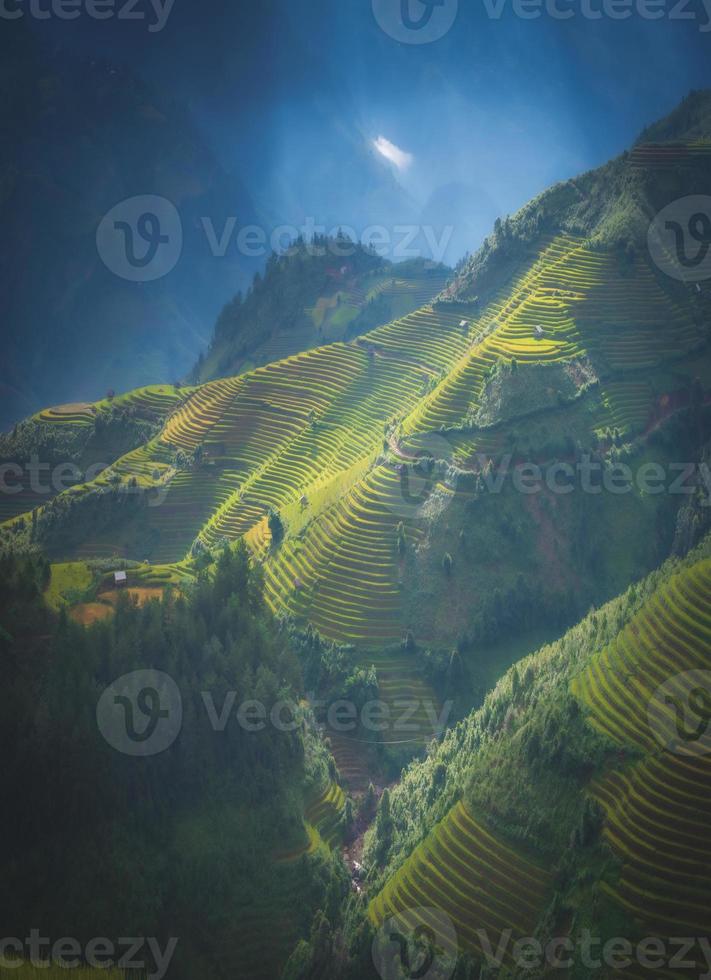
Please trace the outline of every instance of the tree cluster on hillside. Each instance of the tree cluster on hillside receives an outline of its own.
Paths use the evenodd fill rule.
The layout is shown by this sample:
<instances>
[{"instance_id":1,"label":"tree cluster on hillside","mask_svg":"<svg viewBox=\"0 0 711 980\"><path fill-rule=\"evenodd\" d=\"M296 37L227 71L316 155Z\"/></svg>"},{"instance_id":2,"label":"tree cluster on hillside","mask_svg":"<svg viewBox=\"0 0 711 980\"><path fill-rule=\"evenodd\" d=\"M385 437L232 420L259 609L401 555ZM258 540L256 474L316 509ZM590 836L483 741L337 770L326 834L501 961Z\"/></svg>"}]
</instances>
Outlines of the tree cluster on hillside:
<instances>
[{"instance_id":1,"label":"tree cluster on hillside","mask_svg":"<svg viewBox=\"0 0 711 980\"><path fill-rule=\"evenodd\" d=\"M264 273L256 272L252 285L246 295L239 293L224 307L217 321L207 358L213 375L228 374L239 361L272 336L276 330L287 331L296 329L303 321L305 309L315 303L321 295L333 285L333 275L340 275L340 269L346 264L352 276L376 271L386 265L376 252L346 238L335 239L317 235L309 241L299 237L283 254L271 253ZM207 380L201 363L194 372L195 380Z\"/></svg>"},{"instance_id":2,"label":"tree cluster on hillside","mask_svg":"<svg viewBox=\"0 0 711 980\"><path fill-rule=\"evenodd\" d=\"M8 433L0 434L0 460L24 464L35 458L46 464L53 465L71 463L85 467L95 463L109 464L119 457L143 444L157 432L156 422L140 416L134 407L128 406L110 405L96 412L92 422L80 424L43 422L38 418L32 418L19 423Z\"/></svg>"},{"instance_id":3,"label":"tree cluster on hillside","mask_svg":"<svg viewBox=\"0 0 711 980\"><path fill-rule=\"evenodd\" d=\"M297 871L274 864L274 854L303 838L303 798L308 786L317 789L328 780L328 755L295 710L291 731L266 723L261 731L247 730L236 717L238 707L254 699L268 711L283 698L296 706L302 697L299 661L265 608L259 574L251 570L245 548L226 551L186 594L171 593L140 608L125 594L119 596L114 617L86 629L62 614L53 622L41 599L49 569L44 559L7 558L0 562L1 617L0 622L0 719L6 792L0 814L0 847L4 872L0 888L0 916L9 935L24 936L31 925L41 925L45 935L78 937L139 935L180 936L181 955L171 976L194 976L196 958L212 976L228 976L241 955L233 925L255 905L272 895L276 910ZM167 673L177 685L182 701L182 727L174 743L159 755L135 758L118 752L103 739L97 724L97 705L103 691L126 673L148 669ZM298 872L301 928L321 901L333 873L318 856L303 860ZM206 693L217 717L230 702L237 697L223 730L211 722Z\"/></svg>"}]
</instances>

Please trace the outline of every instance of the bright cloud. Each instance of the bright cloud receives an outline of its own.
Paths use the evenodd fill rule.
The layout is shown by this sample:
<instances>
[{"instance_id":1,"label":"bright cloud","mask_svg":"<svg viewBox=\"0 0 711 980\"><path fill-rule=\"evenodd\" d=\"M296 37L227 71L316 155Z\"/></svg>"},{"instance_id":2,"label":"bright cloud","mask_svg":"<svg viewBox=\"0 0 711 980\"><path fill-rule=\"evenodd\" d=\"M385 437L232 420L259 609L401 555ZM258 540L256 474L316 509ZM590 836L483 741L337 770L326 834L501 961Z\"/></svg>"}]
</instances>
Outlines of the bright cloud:
<instances>
[{"instance_id":1,"label":"bright cloud","mask_svg":"<svg viewBox=\"0 0 711 980\"><path fill-rule=\"evenodd\" d=\"M384 137L380 136L373 140L373 146L382 156L393 164L399 170L405 171L412 163L414 158L413 155L403 150Z\"/></svg>"}]
</instances>

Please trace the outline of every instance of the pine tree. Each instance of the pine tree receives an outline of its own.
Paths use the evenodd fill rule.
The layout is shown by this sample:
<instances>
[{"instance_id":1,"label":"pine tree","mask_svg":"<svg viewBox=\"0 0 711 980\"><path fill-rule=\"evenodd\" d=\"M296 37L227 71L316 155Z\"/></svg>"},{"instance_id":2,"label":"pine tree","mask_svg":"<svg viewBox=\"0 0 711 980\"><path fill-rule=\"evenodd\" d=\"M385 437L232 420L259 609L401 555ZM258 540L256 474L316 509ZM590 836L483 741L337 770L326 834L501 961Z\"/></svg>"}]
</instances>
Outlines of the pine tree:
<instances>
[{"instance_id":1,"label":"pine tree","mask_svg":"<svg viewBox=\"0 0 711 980\"><path fill-rule=\"evenodd\" d=\"M278 511L272 509L269 513L268 520L268 525L272 540L272 545L278 545L283 539L285 532L284 524Z\"/></svg>"}]
</instances>

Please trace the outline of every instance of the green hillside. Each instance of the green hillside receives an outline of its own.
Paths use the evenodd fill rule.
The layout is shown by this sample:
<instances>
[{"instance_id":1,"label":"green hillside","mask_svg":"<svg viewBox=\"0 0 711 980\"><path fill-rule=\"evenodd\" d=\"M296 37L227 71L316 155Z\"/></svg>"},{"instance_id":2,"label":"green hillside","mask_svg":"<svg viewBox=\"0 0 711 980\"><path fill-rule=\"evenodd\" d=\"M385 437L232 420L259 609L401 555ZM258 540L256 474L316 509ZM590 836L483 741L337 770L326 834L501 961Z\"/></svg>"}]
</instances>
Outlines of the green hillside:
<instances>
[{"instance_id":1,"label":"green hillside","mask_svg":"<svg viewBox=\"0 0 711 980\"><path fill-rule=\"evenodd\" d=\"M176 385L147 386L118 396L111 393L101 401L93 403L74 403L48 408L14 427L11 432L0 434L0 461L12 470L5 479L0 500L0 520L6 521L42 506L67 488L84 483L87 477L92 478L127 453L143 445L159 432L166 419L191 393L191 389Z\"/></svg>"},{"instance_id":2,"label":"green hillside","mask_svg":"<svg viewBox=\"0 0 711 980\"><path fill-rule=\"evenodd\" d=\"M711 845L707 815L711 792L709 754L692 750L711 718L706 687L711 664L711 291L664 275L647 248L647 229L660 208L709 187L711 156L695 150L711 139L711 93L695 93L616 161L553 188L507 219L454 274L416 262L394 267L359 245L335 262L331 241L298 242L225 309L190 385L157 386L44 410L0 438L0 584L4 600L0 647L9 671L0 723L12 752L7 778L22 806L8 809L6 839L55 873L38 899L9 851L1 889L17 900L17 929L37 905L60 934L72 913L98 934L115 923L115 910L159 935L166 907L189 936L182 975L227 975L238 957L243 975L291 980L374 977L371 945L378 932L437 930L443 916L453 929L440 942L444 974L465 980L522 976L511 945L528 937L569 939L575 950L570 980L592 976L580 953L580 937L709 935ZM159 665L178 677L186 691L185 736L158 766L125 768L95 733L95 699L119 672ZM288 734L268 725L258 740L236 726L223 740L198 725L201 692L214 689L269 704L293 697L297 724ZM124 873L139 853L155 886L124 893ZM335 703L357 708L354 727L338 727L329 711ZM380 729L362 717L377 699L390 717ZM697 738L683 739L687 708L701 720ZM69 871L95 854L95 869L80 882ZM24 806L39 822L44 848L34 852L35 822L21 820ZM502 942L502 962L493 968L486 951ZM47 798L55 802L56 826L44 816ZM407 727L392 721L397 708L407 708Z\"/></svg>"},{"instance_id":3,"label":"green hillside","mask_svg":"<svg viewBox=\"0 0 711 980\"><path fill-rule=\"evenodd\" d=\"M4 870L0 890L8 933L24 936L34 916L43 923L42 935L73 936L84 946L94 936L152 935L164 949L169 935L179 936L179 953L169 975L187 980L203 972L215 977L233 976L237 963L240 977L268 980L278 976L295 943L308 936L311 918L326 901L336 902L344 891L345 872L330 855L340 842L344 793L332 780L333 759L306 721L287 732L268 728L255 738L230 713L219 731L210 724L200 692L211 692L218 715L231 689L270 706L280 697L299 709L303 696L298 659L263 604L260 581L244 549L228 550L183 593L165 591L141 606L122 593L113 617L85 629L43 602L43 591L63 584L79 589L88 583L37 558L0 558L0 652L4 680L0 700L5 777L15 790L0 812L0 848ZM172 677L180 706L178 729L164 751L127 754L108 738L99 700L119 676L159 670ZM48 963L31 968L8 966L3 957L1 975L56 976ZM168 715L178 709L174 695L164 703ZM119 972L143 980L148 971Z\"/></svg>"},{"instance_id":4,"label":"green hillside","mask_svg":"<svg viewBox=\"0 0 711 980\"><path fill-rule=\"evenodd\" d=\"M242 373L326 343L360 335L377 326L405 315L432 300L445 286L449 270L441 265L418 259L395 264L344 236L336 238L317 236L312 241L297 240L283 254L271 256L263 275L258 273L246 296L239 294L224 308L217 321L213 338L207 353L196 366L194 378L200 381Z\"/></svg>"},{"instance_id":5,"label":"green hillside","mask_svg":"<svg viewBox=\"0 0 711 980\"><path fill-rule=\"evenodd\" d=\"M41 547L53 561L99 561L99 574L127 561L133 588L188 580L210 550L244 539L264 574L267 603L276 615L355 651L354 670L375 665L381 697L417 700L416 731L395 753L419 751L435 733L425 708L455 698L454 717L463 717L510 664L655 568L679 543L682 495L649 492L636 474L660 467L666 475L698 460L708 435L711 374L708 294L663 276L639 241L650 212L678 193L680 180L692 191L709 168L703 155L669 175L641 168L627 155L593 174L554 189L502 223L437 300L356 336L369 308L392 294L393 269L363 249L334 269L332 255L314 256L302 241L291 254L273 259L263 280L224 312L200 376L238 371L188 388L147 390L114 399L110 412L124 411L126 431L147 412L146 428L124 448L100 437L105 405L48 410L7 441L2 454L11 460L37 429L48 446L88 440L84 455L105 449L107 470L46 500L14 495L5 510L0 540L8 547ZM676 139L705 132L707 96L692 96L664 126ZM442 274L416 266L401 271L405 303L420 302ZM575 484L562 492L546 478L560 464L598 472L590 487ZM361 787L365 779L352 747L338 739L337 758ZM628 493L606 492L606 483L623 464L634 477ZM522 491L517 483L530 465L540 467L536 492ZM273 325L296 346L260 347ZM703 515L684 525L685 548L694 544L703 526ZM570 204L577 185L589 188L586 208ZM612 226L627 229L627 238L612 237ZM249 369L259 348L264 366ZM351 310L336 330L333 316ZM310 340L299 334L305 316ZM78 616L106 614L89 608Z\"/></svg>"},{"instance_id":6,"label":"green hillside","mask_svg":"<svg viewBox=\"0 0 711 980\"><path fill-rule=\"evenodd\" d=\"M516 214L499 220L480 250L461 264L458 274L446 293L446 299L465 302L473 296L488 297L497 291L504 268L514 274L525 250L543 235L564 233L585 238L595 250L612 251L624 263L647 251L647 233L654 216L671 201L690 195L708 193L709 145L711 137L711 98L708 90L693 92L667 117L648 127L638 138L629 151L600 168L555 185L531 201Z\"/></svg>"},{"instance_id":7,"label":"green hillside","mask_svg":"<svg viewBox=\"0 0 711 980\"><path fill-rule=\"evenodd\" d=\"M690 695L679 674L711 668L711 537L683 561L673 560L615 600L592 613L562 639L518 663L491 691L480 710L472 714L405 772L366 839L364 862L369 869L368 903L344 917L333 936L333 956L344 941L352 957L339 965L340 977L377 976L362 965L375 932L394 917L406 935L420 926L441 934L440 915L453 925L456 941L440 949L440 966L459 960L457 976L522 976L513 952L515 940L534 935L544 948L553 937L570 941L575 963L566 975L580 978L594 975L584 960L584 934L599 937L599 948L614 937L624 937L631 946L652 935L674 952L674 936L705 937L709 932L709 853L711 838L706 817L711 776L708 754L687 741L681 750L674 704L657 691L661 684L677 694L679 705ZM689 954L699 971L705 969L702 947L694 940ZM503 955L497 968L486 960L502 941ZM641 967L619 972L619 976L646 976ZM672 968L658 975L680 976Z\"/></svg>"}]
</instances>

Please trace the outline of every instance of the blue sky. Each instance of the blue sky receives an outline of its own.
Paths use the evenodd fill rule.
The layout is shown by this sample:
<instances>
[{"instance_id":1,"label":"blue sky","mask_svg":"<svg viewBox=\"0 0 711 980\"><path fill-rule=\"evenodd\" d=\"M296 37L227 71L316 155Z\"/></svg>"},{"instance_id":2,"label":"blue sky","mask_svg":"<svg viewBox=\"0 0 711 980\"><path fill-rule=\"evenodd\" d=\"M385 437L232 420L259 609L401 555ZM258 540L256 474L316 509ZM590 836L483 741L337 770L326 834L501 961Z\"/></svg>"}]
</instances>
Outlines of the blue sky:
<instances>
[{"instance_id":1,"label":"blue sky","mask_svg":"<svg viewBox=\"0 0 711 980\"><path fill-rule=\"evenodd\" d=\"M544 13L534 21L517 18L509 0L500 19L489 18L484 0L460 0L456 20L446 36L430 44L400 44L377 26L371 0L238 0L176 0L165 30L152 35L139 23L81 22L41 25L65 46L127 62L167 94L185 101L225 167L241 175L267 224L345 224L360 232L369 226L426 223L439 231L451 225L448 261L476 248L497 216L512 212L551 183L599 165L628 146L644 126L670 111L690 89L711 86L711 33L700 30L710 20L702 1L677 9L688 19L645 20L635 12L626 20L584 18L578 0L567 3L576 16L561 21ZM380 138L408 155L408 166L397 167L374 148ZM599 8L603 0L586 0ZM668 0L667 13L678 0Z\"/></svg>"}]
</instances>

